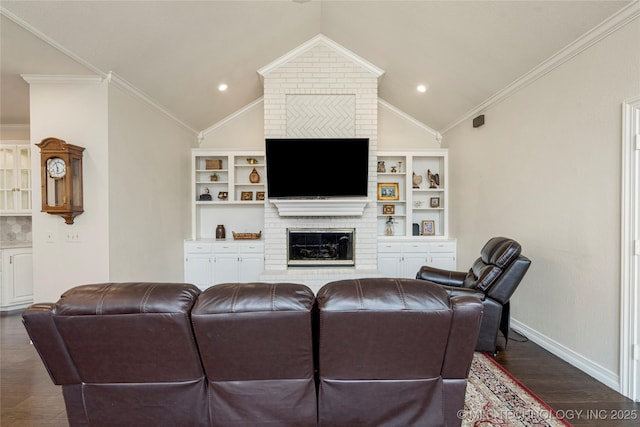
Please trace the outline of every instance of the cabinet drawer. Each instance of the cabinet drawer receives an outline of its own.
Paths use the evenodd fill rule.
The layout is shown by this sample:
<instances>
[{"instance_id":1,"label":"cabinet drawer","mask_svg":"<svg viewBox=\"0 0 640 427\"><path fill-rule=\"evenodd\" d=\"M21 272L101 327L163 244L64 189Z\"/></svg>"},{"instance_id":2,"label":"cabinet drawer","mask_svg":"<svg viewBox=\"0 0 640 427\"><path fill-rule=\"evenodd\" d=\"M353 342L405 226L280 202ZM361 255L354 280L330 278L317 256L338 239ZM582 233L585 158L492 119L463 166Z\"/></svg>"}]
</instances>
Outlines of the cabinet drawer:
<instances>
[{"instance_id":1,"label":"cabinet drawer","mask_svg":"<svg viewBox=\"0 0 640 427\"><path fill-rule=\"evenodd\" d=\"M242 253L260 253L264 252L264 244L262 243L247 243L239 246L239 251Z\"/></svg>"},{"instance_id":2,"label":"cabinet drawer","mask_svg":"<svg viewBox=\"0 0 640 427\"><path fill-rule=\"evenodd\" d=\"M194 242L190 243L186 243L185 246L185 252L188 253L211 253L212 247L212 245L208 243L197 242Z\"/></svg>"},{"instance_id":3,"label":"cabinet drawer","mask_svg":"<svg viewBox=\"0 0 640 427\"><path fill-rule=\"evenodd\" d=\"M238 247L237 243L217 243L213 245L213 252L216 253L237 253L238 249Z\"/></svg>"},{"instance_id":4,"label":"cabinet drawer","mask_svg":"<svg viewBox=\"0 0 640 427\"><path fill-rule=\"evenodd\" d=\"M379 243L378 246L378 252L385 253L400 253L402 252L403 244L401 243Z\"/></svg>"},{"instance_id":5,"label":"cabinet drawer","mask_svg":"<svg viewBox=\"0 0 640 427\"><path fill-rule=\"evenodd\" d=\"M428 253L430 249L430 247L428 243L421 243L415 242L417 243L406 243L403 245L405 254L406 253Z\"/></svg>"},{"instance_id":6,"label":"cabinet drawer","mask_svg":"<svg viewBox=\"0 0 640 427\"><path fill-rule=\"evenodd\" d=\"M455 252L456 248L456 246L455 242L439 242L435 243L435 242L430 244L430 248L429 249L431 253L451 252Z\"/></svg>"}]
</instances>

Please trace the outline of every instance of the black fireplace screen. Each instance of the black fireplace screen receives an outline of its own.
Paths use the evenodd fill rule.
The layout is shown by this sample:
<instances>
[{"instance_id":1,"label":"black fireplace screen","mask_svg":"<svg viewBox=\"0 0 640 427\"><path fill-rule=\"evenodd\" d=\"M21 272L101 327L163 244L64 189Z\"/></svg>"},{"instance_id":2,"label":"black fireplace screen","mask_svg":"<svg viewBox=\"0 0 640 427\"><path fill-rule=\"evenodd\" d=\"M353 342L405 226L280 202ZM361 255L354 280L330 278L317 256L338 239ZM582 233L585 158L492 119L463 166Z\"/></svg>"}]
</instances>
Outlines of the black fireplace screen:
<instances>
[{"instance_id":1,"label":"black fireplace screen","mask_svg":"<svg viewBox=\"0 0 640 427\"><path fill-rule=\"evenodd\" d=\"M288 266L355 266L354 247L354 229L328 229L322 230L302 229L290 230L288 232Z\"/></svg>"}]
</instances>

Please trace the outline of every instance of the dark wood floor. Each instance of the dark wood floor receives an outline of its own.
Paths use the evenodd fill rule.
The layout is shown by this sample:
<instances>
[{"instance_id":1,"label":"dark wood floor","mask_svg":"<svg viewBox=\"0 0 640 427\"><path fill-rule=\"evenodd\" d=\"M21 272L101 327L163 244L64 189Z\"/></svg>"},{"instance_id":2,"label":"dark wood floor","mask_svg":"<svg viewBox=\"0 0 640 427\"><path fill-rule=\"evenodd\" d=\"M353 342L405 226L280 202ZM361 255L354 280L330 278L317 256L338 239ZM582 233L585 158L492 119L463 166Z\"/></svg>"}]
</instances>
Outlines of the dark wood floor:
<instances>
[{"instance_id":1,"label":"dark wood floor","mask_svg":"<svg viewBox=\"0 0 640 427\"><path fill-rule=\"evenodd\" d=\"M567 415L576 416L582 410L582 417L568 421L575 426L640 426L640 403L632 402L531 342L518 342L511 340L506 351L499 352L496 360L527 387L554 409L565 411ZM0 317L0 383L0 426L5 427L40 427L67 426L65 410L60 388L53 385L35 350L30 344L18 313ZM627 415L627 420L614 420L617 415ZM523 340L515 334L514 339Z\"/></svg>"}]
</instances>

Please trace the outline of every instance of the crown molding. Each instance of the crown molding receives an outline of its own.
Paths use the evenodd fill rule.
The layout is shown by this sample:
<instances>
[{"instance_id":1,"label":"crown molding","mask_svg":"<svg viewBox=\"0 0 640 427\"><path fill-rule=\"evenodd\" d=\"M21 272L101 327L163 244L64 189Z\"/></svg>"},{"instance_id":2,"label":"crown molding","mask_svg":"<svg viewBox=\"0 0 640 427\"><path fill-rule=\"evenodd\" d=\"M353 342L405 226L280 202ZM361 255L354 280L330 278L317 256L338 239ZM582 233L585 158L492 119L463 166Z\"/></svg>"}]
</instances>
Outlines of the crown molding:
<instances>
[{"instance_id":1,"label":"crown molding","mask_svg":"<svg viewBox=\"0 0 640 427\"><path fill-rule=\"evenodd\" d=\"M442 134L418 120L380 98L378 98L378 104L383 107L400 117L418 127L430 134L434 137L438 144L440 144L442 140Z\"/></svg>"},{"instance_id":2,"label":"crown molding","mask_svg":"<svg viewBox=\"0 0 640 427\"><path fill-rule=\"evenodd\" d=\"M172 114L151 98L111 70L107 75L106 80L109 82L140 99L168 117L187 130L197 136L198 132L190 126Z\"/></svg>"},{"instance_id":3,"label":"crown molding","mask_svg":"<svg viewBox=\"0 0 640 427\"><path fill-rule=\"evenodd\" d=\"M444 134L458 125L499 103L503 101L576 56L590 47L617 31L636 18L640 17L640 0L636 0L620 10L540 64L486 100L440 130L440 133Z\"/></svg>"},{"instance_id":4,"label":"crown molding","mask_svg":"<svg viewBox=\"0 0 640 427\"><path fill-rule=\"evenodd\" d=\"M118 76L112 71L105 72L77 55L11 12L0 6L0 14L5 16L21 27L92 72L98 76L41 76L29 74L21 75L29 84L48 83L90 83L92 79L97 83L101 83L104 79L109 83L113 83L124 90L139 98L171 119L192 133L197 135L198 132L188 125L174 116L152 99L122 78Z\"/></svg>"},{"instance_id":5,"label":"crown molding","mask_svg":"<svg viewBox=\"0 0 640 427\"><path fill-rule=\"evenodd\" d=\"M100 84L105 80L103 77L94 75L49 75L27 74L23 74L19 75L29 84Z\"/></svg>"},{"instance_id":6,"label":"crown molding","mask_svg":"<svg viewBox=\"0 0 640 427\"><path fill-rule=\"evenodd\" d=\"M261 68L257 71L262 80L268 74L274 70L289 62L295 58L318 45L322 44L327 46L363 68L374 75L378 78L384 74L384 70L372 64L356 54L330 39L322 34L318 35L300 45L269 64Z\"/></svg>"},{"instance_id":7,"label":"crown molding","mask_svg":"<svg viewBox=\"0 0 640 427\"><path fill-rule=\"evenodd\" d=\"M81 65L88 69L95 74L105 78L106 74L92 64L86 61L68 49L31 25L6 9L0 5L0 14L5 16L24 29L62 53Z\"/></svg>"},{"instance_id":8,"label":"crown molding","mask_svg":"<svg viewBox=\"0 0 640 427\"><path fill-rule=\"evenodd\" d=\"M261 97L246 105L240 109L222 119L199 133L198 139L200 145L207 135L222 127L226 124L238 117L248 112L257 106L263 103L265 97Z\"/></svg>"}]
</instances>

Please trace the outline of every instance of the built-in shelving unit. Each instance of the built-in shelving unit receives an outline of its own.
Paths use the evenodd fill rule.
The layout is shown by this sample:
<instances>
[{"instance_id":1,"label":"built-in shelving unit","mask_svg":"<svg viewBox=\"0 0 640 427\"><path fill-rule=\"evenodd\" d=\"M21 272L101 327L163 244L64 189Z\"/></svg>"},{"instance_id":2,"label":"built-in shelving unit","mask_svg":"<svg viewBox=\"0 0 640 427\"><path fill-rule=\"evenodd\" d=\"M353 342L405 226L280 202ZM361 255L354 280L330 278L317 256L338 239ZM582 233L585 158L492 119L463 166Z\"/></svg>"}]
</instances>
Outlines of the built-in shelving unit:
<instances>
[{"instance_id":1,"label":"built-in shelving unit","mask_svg":"<svg viewBox=\"0 0 640 427\"><path fill-rule=\"evenodd\" d=\"M215 229L218 224L224 224L229 238L232 231L241 232L257 232L261 230L264 222L263 216L266 190L265 152L257 151L231 152L208 149L193 149L192 154L192 239L205 239L215 237Z\"/></svg>"},{"instance_id":2,"label":"built-in shelving unit","mask_svg":"<svg viewBox=\"0 0 640 427\"><path fill-rule=\"evenodd\" d=\"M378 152L377 236L384 237L399 236L427 238L448 238L448 153L446 149L440 149L416 152ZM391 233L389 226L391 221Z\"/></svg>"}]
</instances>

